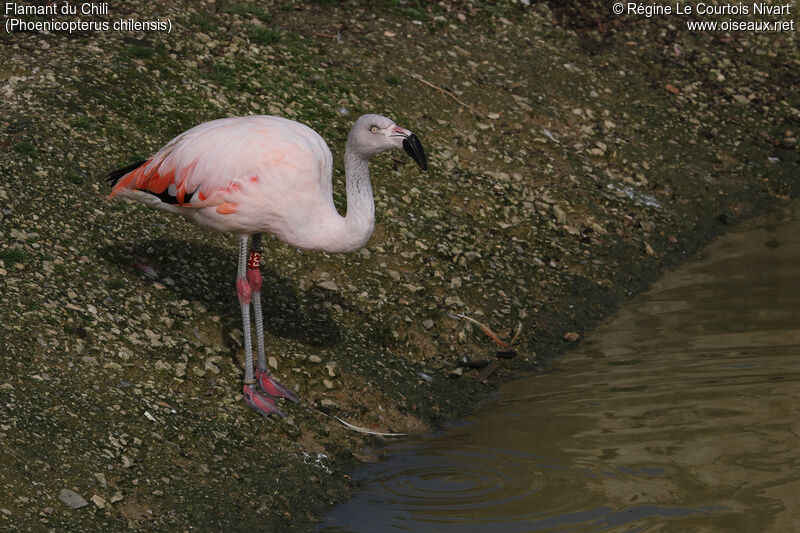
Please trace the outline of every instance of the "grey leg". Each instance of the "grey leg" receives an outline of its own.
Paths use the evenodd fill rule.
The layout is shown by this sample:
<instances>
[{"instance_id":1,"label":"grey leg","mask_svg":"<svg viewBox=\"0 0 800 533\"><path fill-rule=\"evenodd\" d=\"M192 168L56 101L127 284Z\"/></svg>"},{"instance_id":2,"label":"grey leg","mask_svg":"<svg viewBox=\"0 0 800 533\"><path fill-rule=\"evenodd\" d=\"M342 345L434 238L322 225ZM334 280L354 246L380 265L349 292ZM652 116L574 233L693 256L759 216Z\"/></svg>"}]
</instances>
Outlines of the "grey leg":
<instances>
[{"instance_id":1,"label":"grey leg","mask_svg":"<svg viewBox=\"0 0 800 533\"><path fill-rule=\"evenodd\" d=\"M275 398L282 397L294 402L299 402L294 393L272 378L268 373L265 352L265 346L263 328L263 316L261 302L261 295L262 277L260 273L260 266L262 254L261 249L261 234L254 234L252 244L247 264L247 280L252 291L252 301L254 314L258 353L258 368L255 373L255 378L261 391L268 396Z\"/></svg>"},{"instance_id":2,"label":"grey leg","mask_svg":"<svg viewBox=\"0 0 800 533\"><path fill-rule=\"evenodd\" d=\"M253 287L248 279L248 235L240 236L239 249L239 256L236 287L242 315L245 356L245 373L243 385L243 394L245 402L252 408L264 416L268 416L274 413L280 416L286 416L276 407L274 399L259 392L254 375L253 365L252 344L250 330L250 305L252 298Z\"/></svg>"},{"instance_id":3,"label":"grey leg","mask_svg":"<svg viewBox=\"0 0 800 533\"><path fill-rule=\"evenodd\" d=\"M242 317L244 350L245 350L245 384L250 384L254 383L253 367L252 344L250 330L250 304L252 296L251 288L246 276L247 257L248 247L248 238L247 235L240 237L239 248L239 257L236 286L238 298L240 303Z\"/></svg>"},{"instance_id":4,"label":"grey leg","mask_svg":"<svg viewBox=\"0 0 800 533\"><path fill-rule=\"evenodd\" d=\"M260 264L262 251L261 244L262 234L255 234L252 239L250 256L250 261L248 261L248 277L250 279L253 296L252 300L254 316L258 359L258 369L262 371L266 371L265 345L263 327L263 318L261 302L261 290L262 278L260 272ZM254 253L258 259L254 261ZM256 262L257 260L257 264L249 264ZM254 270L252 274L249 271Z\"/></svg>"}]
</instances>

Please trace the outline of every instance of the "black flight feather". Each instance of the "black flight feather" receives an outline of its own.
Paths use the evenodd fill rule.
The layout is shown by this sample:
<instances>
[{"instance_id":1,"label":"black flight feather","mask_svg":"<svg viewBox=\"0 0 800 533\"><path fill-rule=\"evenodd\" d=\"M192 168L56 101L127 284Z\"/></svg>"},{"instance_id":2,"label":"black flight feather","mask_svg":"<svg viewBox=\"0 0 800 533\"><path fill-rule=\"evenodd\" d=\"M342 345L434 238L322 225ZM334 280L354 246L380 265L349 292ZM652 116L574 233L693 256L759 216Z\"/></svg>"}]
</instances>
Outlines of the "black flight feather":
<instances>
[{"instance_id":1,"label":"black flight feather","mask_svg":"<svg viewBox=\"0 0 800 533\"><path fill-rule=\"evenodd\" d=\"M107 175L106 180L112 187L118 183L122 177L134 170L140 167L148 162L148 160L142 160L111 172Z\"/></svg>"}]
</instances>

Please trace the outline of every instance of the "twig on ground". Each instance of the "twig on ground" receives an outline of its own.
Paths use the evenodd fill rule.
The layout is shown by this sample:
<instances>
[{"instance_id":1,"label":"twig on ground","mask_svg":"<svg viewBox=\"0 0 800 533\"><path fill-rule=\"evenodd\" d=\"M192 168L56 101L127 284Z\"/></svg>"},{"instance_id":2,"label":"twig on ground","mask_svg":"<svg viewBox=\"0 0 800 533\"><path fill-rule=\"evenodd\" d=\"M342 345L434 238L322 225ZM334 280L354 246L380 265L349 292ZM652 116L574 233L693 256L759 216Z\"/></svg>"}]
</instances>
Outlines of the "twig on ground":
<instances>
[{"instance_id":1,"label":"twig on ground","mask_svg":"<svg viewBox=\"0 0 800 533\"><path fill-rule=\"evenodd\" d=\"M464 107L468 109L474 113L479 116L483 116L483 114L475 108L466 103L461 100L454 94L450 91L446 89L439 87L423 78L419 74L412 73L411 76L418 81L448 96L454 99L458 103Z\"/></svg>"},{"instance_id":2,"label":"twig on ground","mask_svg":"<svg viewBox=\"0 0 800 533\"><path fill-rule=\"evenodd\" d=\"M385 437L398 437L407 436L407 433L392 433L380 432L359 427L348 423L336 416L332 416L337 420L346 428L358 432L373 435Z\"/></svg>"},{"instance_id":3,"label":"twig on ground","mask_svg":"<svg viewBox=\"0 0 800 533\"><path fill-rule=\"evenodd\" d=\"M510 348L510 344L506 342L499 338L499 336L488 327L476 320L468 316L461 314L455 313L451 313L445 310L443 311L452 318L457 319L463 319L469 321L477 326L488 336L500 346L504 348Z\"/></svg>"}]
</instances>

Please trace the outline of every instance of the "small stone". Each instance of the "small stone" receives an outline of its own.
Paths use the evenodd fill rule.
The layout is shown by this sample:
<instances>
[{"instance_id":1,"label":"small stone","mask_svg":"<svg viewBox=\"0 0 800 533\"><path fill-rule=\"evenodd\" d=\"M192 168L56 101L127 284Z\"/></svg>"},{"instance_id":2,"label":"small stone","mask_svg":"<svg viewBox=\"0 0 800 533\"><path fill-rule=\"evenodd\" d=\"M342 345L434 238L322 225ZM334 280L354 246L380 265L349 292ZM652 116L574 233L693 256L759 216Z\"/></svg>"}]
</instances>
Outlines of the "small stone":
<instances>
[{"instance_id":1,"label":"small stone","mask_svg":"<svg viewBox=\"0 0 800 533\"><path fill-rule=\"evenodd\" d=\"M100 484L101 486L106 487L107 485L107 481L105 475L102 473L95 473L94 476Z\"/></svg>"},{"instance_id":2,"label":"small stone","mask_svg":"<svg viewBox=\"0 0 800 533\"><path fill-rule=\"evenodd\" d=\"M223 357L216 355L215 356L211 356L207 358L204 362L204 369L214 374L219 374L221 369L217 366L221 361Z\"/></svg>"},{"instance_id":3,"label":"small stone","mask_svg":"<svg viewBox=\"0 0 800 533\"><path fill-rule=\"evenodd\" d=\"M643 230L648 233L652 233L653 232L655 228L655 224L653 222L647 221L640 221L640 225Z\"/></svg>"},{"instance_id":4,"label":"small stone","mask_svg":"<svg viewBox=\"0 0 800 533\"><path fill-rule=\"evenodd\" d=\"M337 367L337 363L333 361L326 363L325 367L328 373L329 377L334 377L336 376L335 369Z\"/></svg>"},{"instance_id":5,"label":"small stone","mask_svg":"<svg viewBox=\"0 0 800 533\"><path fill-rule=\"evenodd\" d=\"M275 370L279 369L278 368L278 364L277 360L274 356L270 356L269 358L268 356L268 365Z\"/></svg>"},{"instance_id":6,"label":"small stone","mask_svg":"<svg viewBox=\"0 0 800 533\"><path fill-rule=\"evenodd\" d=\"M674 95L680 94L680 90L675 86L671 84L667 83L664 88L670 93Z\"/></svg>"},{"instance_id":7,"label":"small stone","mask_svg":"<svg viewBox=\"0 0 800 533\"><path fill-rule=\"evenodd\" d=\"M339 289L338 285L332 280L328 280L317 283L317 286L324 289L334 291L338 291Z\"/></svg>"},{"instance_id":8,"label":"small stone","mask_svg":"<svg viewBox=\"0 0 800 533\"><path fill-rule=\"evenodd\" d=\"M565 224L567 220L566 214L558 205L552 205L552 212L555 218L557 223L561 224Z\"/></svg>"},{"instance_id":9,"label":"small stone","mask_svg":"<svg viewBox=\"0 0 800 533\"><path fill-rule=\"evenodd\" d=\"M564 335L564 339L571 342L574 342L580 339L580 335L576 332L569 332Z\"/></svg>"},{"instance_id":10,"label":"small stone","mask_svg":"<svg viewBox=\"0 0 800 533\"><path fill-rule=\"evenodd\" d=\"M327 379L323 379L323 385L324 385L326 389L330 390L334 388L335 387L334 383L330 380L326 378Z\"/></svg>"},{"instance_id":11,"label":"small stone","mask_svg":"<svg viewBox=\"0 0 800 533\"><path fill-rule=\"evenodd\" d=\"M322 359L317 355L312 355L308 357L308 360L313 363L321 363Z\"/></svg>"},{"instance_id":12,"label":"small stone","mask_svg":"<svg viewBox=\"0 0 800 533\"><path fill-rule=\"evenodd\" d=\"M106 501L100 496L98 495L93 495L91 499L92 503L94 503L94 505L100 509L104 509L106 505Z\"/></svg>"},{"instance_id":13,"label":"small stone","mask_svg":"<svg viewBox=\"0 0 800 533\"><path fill-rule=\"evenodd\" d=\"M448 306L463 306L463 303L458 296L449 296L445 298L445 304Z\"/></svg>"},{"instance_id":14,"label":"small stone","mask_svg":"<svg viewBox=\"0 0 800 533\"><path fill-rule=\"evenodd\" d=\"M87 506L88 502L84 498L74 491L70 489L65 488L60 491L58 495L59 500L66 504L69 508L74 509L78 509Z\"/></svg>"},{"instance_id":15,"label":"small stone","mask_svg":"<svg viewBox=\"0 0 800 533\"><path fill-rule=\"evenodd\" d=\"M429 329L433 328L434 324L433 320L429 319L427 319L423 321L422 324L425 329Z\"/></svg>"}]
</instances>

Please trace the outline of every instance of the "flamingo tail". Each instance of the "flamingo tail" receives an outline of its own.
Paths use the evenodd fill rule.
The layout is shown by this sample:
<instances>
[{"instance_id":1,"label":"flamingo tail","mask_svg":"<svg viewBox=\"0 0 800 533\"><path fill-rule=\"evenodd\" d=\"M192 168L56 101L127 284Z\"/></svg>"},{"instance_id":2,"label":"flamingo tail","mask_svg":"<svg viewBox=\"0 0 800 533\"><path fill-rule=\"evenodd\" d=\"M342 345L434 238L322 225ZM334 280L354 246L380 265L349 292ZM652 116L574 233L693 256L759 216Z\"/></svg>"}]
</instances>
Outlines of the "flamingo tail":
<instances>
[{"instance_id":1,"label":"flamingo tail","mask_svg":"<svg viewBox=\"0 0 800 533\"><path fill-rule=\"evenodd\" d=\"M142 160L121 168L113 171L108 174L105 180L113 187L118 184L121 179L127 174L140 167L147 163L150 160Z\"/></svg>"}]
</instances>

